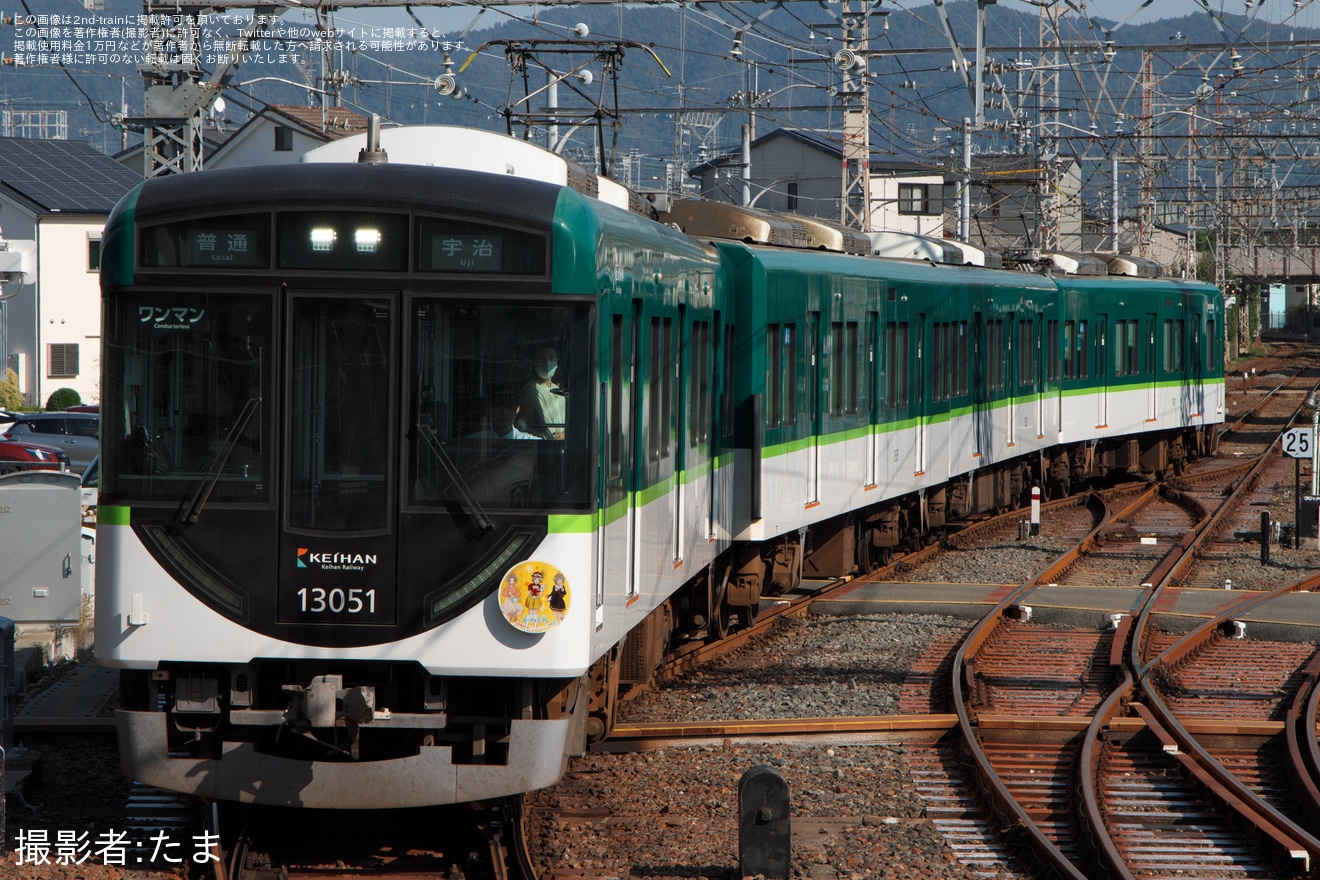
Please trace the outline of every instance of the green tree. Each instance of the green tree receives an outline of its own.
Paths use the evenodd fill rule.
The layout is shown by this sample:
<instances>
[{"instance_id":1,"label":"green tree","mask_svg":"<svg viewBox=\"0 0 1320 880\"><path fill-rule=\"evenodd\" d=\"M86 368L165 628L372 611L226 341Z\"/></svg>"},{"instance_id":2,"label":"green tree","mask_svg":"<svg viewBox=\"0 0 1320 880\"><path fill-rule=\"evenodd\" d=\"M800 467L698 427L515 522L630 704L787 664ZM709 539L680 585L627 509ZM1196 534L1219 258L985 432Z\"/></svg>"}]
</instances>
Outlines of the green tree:
<instances>
[{"instance_id":1,"label":"green tree","mask_svg":"<svg viewBox=\"0 0 1320 880\"><path fill-rule=\"evenodd\" d=\"M82 401L78 392L73 388L63 387L52 392L47 401L45 407L46 411L62 411L71 406L80 405Z\"/></svg>"},{"instance_id":2,"label":"green tree","mask_svg":"<svg viewBox=\"0 0 1320 880\"><path fill-rule=\"evenodd\" d=\"M4 379L0 383L0 408L14 411L21 410L24 406L24 399L18 385L18 376L14 370L8 369Z\"/></svg>"}]
</instances>

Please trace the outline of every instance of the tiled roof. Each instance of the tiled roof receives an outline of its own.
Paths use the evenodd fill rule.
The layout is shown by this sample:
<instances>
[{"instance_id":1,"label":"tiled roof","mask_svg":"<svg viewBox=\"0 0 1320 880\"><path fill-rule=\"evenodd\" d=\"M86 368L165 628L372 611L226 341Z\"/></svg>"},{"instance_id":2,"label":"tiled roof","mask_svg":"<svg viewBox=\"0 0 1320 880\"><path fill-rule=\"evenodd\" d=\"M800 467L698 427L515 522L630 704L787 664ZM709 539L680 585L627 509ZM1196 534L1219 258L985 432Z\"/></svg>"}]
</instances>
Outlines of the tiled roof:
<instances>
[{"instance_id":1,"label":"tiled roof","mask_svg":"<svg viewBox=\"0 0 1320 880\"><path fill-rule=\"evenodd\" d=\"M345 107L330 107L325 112L325 126L322 128L322 110L316 107L285 105L272 105L267 108L269 113L289 119L309 131L322 132L331 139L335 139L366 130L369 121L366 117Z\"/></svg>"},{"instance_id":2,"label":"tiled roof","mask_svg":"<svg viewBox=\"0 0 1320 880\"><path fill-rule=\"evenodd\" d=\"M108 213L122 196L142 181L142 174L135 173L83 141L18 138L0 138L0 188L18 194L48 212Z\"/></svg>"}]
</instances>

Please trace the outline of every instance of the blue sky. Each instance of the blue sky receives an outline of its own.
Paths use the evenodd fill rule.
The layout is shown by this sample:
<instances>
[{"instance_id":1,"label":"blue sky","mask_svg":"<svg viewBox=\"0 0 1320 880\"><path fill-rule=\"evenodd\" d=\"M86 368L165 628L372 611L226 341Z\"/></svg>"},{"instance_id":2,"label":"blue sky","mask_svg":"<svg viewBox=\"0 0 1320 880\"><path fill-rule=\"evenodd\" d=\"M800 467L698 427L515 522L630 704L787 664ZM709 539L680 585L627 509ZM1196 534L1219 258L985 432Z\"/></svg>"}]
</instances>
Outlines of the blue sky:
<instances>
[{"instance_id":1,"label":"blue sky","mask_svg":"<svg viewBox=\"0 0 1320 880\"><path fill-rule=\"evenodd\" d=\"M1195 13L1205 14L1205 6L1198 0L1154 0L1145 9L1141 9L1143 0L1073 0L1076 6L1085 8L1091 17L1102 17L1114 21L1122 21L1136 10L1141 11L1131 20L1135 23L1144 23L1166 18L1175 18ZM1256 14L1272 21L1279 21L1294 12L1293 0L1257 0L1252 5L1261 11ZM1246 14L1246 0L1207 0L1212 12L1236 15ZM1039 7L1017 0L1000 0L1001 6L1034 12ZM896 0L905 6L913 0Z\"/></svg>"},{"instance_id":2,"label":"blue sky","mask_svg":"<svg viewBox=\"0 0 1320 880\"><path fill-rule=\"evenodd\" d=\"M1191 14L1205 14L1205 5L1199 0L1153 0L1143 9L1143 0L1073 0L1074 5L1085 9L1092 16L1120 22L1136 11L1131 23L1146 23L1165 18L1176 18ZM474 14L470 8L444 9L418 5L415 9L426 25L450 30L455 36L467 27ZM1254 0L1253 5L1259 10L1257 14L1268 20L1279 21L1294 14L1293 0ZM354 20L373 21L381 17L409 21L406 14L398 10L345 9L339 15L341 21ZM1208 0L1209 8L1216 13L1241 15L1246 13L1246 0ZM1296 20L1298 24L1315 26L1320 2L1308 0ZM998 5L1004 8L1035 13L1040 6L1020 0L998 0ZM885 0L891 8L914 8L930 4L932 0ZM498 13L489 10L482 18L478 27L484 27L502 19ZM527 7L517 7L510 10L517 14L525 14ZM988 14L994 15L993 7Z\"/></svg>"}]
</instances>

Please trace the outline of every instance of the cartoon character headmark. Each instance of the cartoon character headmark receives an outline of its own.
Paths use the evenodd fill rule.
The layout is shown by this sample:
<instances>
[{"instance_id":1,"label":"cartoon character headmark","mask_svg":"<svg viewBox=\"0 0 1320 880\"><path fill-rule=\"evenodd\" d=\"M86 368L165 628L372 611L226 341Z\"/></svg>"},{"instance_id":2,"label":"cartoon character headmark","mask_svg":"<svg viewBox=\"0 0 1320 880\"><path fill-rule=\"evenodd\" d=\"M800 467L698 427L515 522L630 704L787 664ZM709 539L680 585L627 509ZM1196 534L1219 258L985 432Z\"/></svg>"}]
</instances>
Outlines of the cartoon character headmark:
<instances>
[{"instance_id":1,"label":"cartoon character headmark","mask_svg":"<svg viewBox=\"0 0 1320 880\"><path fill-rule=\"evenodd\" d=\"M499 605L502 616L517 629L530 633L541 633L555 627L565 619L571 605L571 592L566 576L554 566L538 561L527 561L514 566L506 572L499 593Z\"/></svg>"}]
</instances>

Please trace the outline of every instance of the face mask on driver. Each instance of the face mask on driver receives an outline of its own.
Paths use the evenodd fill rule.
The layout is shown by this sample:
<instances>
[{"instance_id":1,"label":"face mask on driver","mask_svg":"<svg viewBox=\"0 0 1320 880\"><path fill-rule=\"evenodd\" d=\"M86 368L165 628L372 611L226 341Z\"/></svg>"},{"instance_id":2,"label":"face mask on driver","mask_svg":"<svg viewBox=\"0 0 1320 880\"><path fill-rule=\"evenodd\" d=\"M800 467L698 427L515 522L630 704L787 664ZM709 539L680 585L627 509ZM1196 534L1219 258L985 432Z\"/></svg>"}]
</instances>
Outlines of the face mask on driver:
<instances>
[{"instance_id":1,"label":"face mask on driver","mask_svg":"<svg viewBox=\"0 0 1320 880\"><path fill-rule=\"evenodd\" d=\"M547 381L553 377L557 369L557 361L552 359L537 362L534 367L535 371L540 378Z\"/></svg>"}]
</instances>

